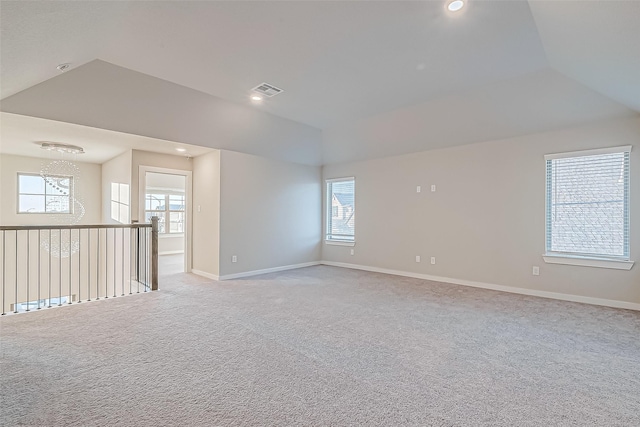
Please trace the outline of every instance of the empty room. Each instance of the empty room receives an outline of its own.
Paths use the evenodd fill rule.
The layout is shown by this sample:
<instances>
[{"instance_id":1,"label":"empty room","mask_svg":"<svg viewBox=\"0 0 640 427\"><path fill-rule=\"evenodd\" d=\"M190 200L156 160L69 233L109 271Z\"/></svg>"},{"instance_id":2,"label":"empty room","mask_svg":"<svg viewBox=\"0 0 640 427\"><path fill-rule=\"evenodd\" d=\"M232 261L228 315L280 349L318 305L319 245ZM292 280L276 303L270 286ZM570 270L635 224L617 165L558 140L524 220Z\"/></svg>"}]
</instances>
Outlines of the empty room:
<instances>
[{"instance_id":1,"label":"empty room","mask_svg":"<svg viewBox=\"0 0 640 427\"><path fill-rule=\"evenodd\" d=\"M640 1L450 0L380 1L0 1L0 426L640 426Z\"/></svg>"}]
</instances>

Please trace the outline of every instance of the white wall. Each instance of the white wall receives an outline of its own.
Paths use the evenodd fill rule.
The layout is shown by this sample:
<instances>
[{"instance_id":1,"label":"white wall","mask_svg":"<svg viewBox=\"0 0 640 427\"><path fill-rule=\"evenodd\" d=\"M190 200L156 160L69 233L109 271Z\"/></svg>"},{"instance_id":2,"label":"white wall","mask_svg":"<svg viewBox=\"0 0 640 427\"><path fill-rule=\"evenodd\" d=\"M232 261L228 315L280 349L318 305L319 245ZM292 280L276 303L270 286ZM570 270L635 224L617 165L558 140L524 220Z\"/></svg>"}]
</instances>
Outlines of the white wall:
<instances>
[{"instance_id":1,"label":"white wall","mask_svg":"<svg viewBox=\"0 0 640 427\"><path fill-rule=\"evenodd\" d=\"M356 236L355 255L350 255L350 248L323 244L322 253L323 260L483 283L634 303L640 303L640 118L602 122L583 127L374 160L324 166L323 179L347 176L356 177ZM545 250L545 167L544 154L634 144L631 156L631 255L636 264L630 271L614 270L600 268L545 264L541 256ZM540 266L540 276L532 276L533 265ZM415 263L415 255L421 255L422 263ZM429 259L436 256L436 264L431 266ZM436 192L429 192L432 184L436 184ZM418 185L422 187L422 193L415 193Z\"/></svg>"},{"instance_id":2,"label":"white wall","mask_svg":"<svg viewBox=\"0 0 640 427\"><path fill-rule=\"evenodd\" d=\"M102 223L120 223L112 218L111 204L112 196L112 183L123 184L129 187L129 195L128 202L131 207L131 174L132 152L129 150L102 164ZM121 222L131 223L131 210L129 207L129 215L126 221Z\"/></svg>"},{"instance_id":3,"label":"white wall","mask_svg":"<svg viewBox=\"0 0 640 427\"><path fill-rule=\"evenodd\" d=\"M230 151L221 151L220 206L220 276L318 261L320 257L321 186L321 171L319 167L282 162ZM232 263L232 255L237 255L237 263Z\"/></svg>"},{"instance_id":4,"label":"white wall","mask_svg":"<svg viewBox=\"0 0 640 427\"><path fill-rule=\"evenodd\" d=\"M17 176L18 172L32 173L39 174L43 166L54 160L59 160L60 156L52 156L48 158L38 158L1 154L0 159L1 186L0 225L35 225L52 224L52 214L17 214ZM85 213L79 224L95 224L100 222L101 214L100 210L101 202L100 198L101 190L101 165L97 164L73 161L80 171L80 176L74 181L75 193L81 200L85 208Z\"/></svg>"},{"instance_id":5,"label":"white wall","mask_svg":"<svg viewBox=\"0 0 640 427\"><path fill-rule=\"evenodd\" d=\"M193 250L192 265L193 271L214 277L219 277L220 222L220 151L215 151L194 158L193 165L193 240L192 246Z\"/></svg>"}]
</instances>

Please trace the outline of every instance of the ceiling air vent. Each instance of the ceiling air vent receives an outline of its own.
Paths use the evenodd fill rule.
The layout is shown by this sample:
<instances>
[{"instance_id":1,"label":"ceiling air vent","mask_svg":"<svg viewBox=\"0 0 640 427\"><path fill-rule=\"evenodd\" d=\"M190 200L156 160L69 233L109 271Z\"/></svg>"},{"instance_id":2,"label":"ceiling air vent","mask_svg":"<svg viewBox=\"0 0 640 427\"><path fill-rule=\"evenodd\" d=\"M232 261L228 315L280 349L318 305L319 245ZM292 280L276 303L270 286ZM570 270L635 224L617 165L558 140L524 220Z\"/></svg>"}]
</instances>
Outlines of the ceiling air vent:
<instances>
[{"instance_id":1,"label":"ceiling air vent","mask_svg":"<svg viewBox=\"0 0 640 427\"><path fill-rule=\"evenodd\" d=\"M283 90L267 83L262 83L251 90L260 93L268 97L272 97L281 93Z\"/></svg>"}]
</instances>

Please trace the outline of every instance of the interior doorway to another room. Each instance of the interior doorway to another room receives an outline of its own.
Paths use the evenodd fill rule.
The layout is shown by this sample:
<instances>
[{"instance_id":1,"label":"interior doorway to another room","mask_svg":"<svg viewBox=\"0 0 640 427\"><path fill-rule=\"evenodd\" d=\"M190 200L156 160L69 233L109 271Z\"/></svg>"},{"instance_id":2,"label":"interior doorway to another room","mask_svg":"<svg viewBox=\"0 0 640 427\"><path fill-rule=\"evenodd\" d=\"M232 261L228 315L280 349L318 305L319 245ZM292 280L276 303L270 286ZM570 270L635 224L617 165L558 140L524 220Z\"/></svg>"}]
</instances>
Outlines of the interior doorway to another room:
<instances>
[{"instance_id":1,"label":"interior doorway to another room","mask_svg":"<svg viewBox=\"0 0 640 427\"><path fill-rule=\"evenodd\" d=\"M146 223L151 222L151 217L155 216L159 218L158 224L159 234L158 238L159 272L161 276L190 271L190 204L191 172L156 168L140 168L140 187L144 189L143 195L144 201L140 205L142 211L140 217Z\"/></svg>"}]
</instances>

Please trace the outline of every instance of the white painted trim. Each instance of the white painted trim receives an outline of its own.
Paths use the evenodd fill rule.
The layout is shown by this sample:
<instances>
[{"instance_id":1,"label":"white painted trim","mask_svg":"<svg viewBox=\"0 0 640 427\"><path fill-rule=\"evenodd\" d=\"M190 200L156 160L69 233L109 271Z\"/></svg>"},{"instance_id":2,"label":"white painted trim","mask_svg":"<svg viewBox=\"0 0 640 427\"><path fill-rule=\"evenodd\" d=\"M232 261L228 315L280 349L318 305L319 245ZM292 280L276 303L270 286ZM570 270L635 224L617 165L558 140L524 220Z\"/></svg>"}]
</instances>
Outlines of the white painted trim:
<instances>
[{"instance_id":1,"label":"white painted trim","mask_svg":"<svg viewBox=\"0 0 640 427\"><path fill-rule=\"evenodd\" d=\"M331 183L345 181L355 180L355 176L350 176L348 177L334 178L326 179L325 182L327 183Z\"/></svg>"},{"instance_id":2,"label":"white painted trim","mask_svg":"<svg viewBox=\"0 0 640 427\"><path fill-rule=\"evenodd\" d=\"M191 272L192 260L192 236L193 208L192 204L193 196L193 185L192 180L193 172L188 170L164 168L145 165L139 165L138 172L138 218L141 223L145 216L146 172L162 173L185 176L186 180L185 184L186 196L186 225L184 235L184 273Z\"/></svg>"},{"instance_id":3,"label":"white painted trim","mask_svg":"<svg viewBox=\"0 0 640 427\"><path fill-rule=\"evenodd\" d=\"M159 252L158 254L159 256L166 255L179 254L183 254L184 252L184 250L176 250L172 251L167 251Z\"/></svg>"},{"instance_id":4,"label":"white painted trim","mask_svg":"<svg viewBox=\"0 0 640 427\"><path fill-rule=\"evenodd\" d=\"M593 267L623 270L630 270L635 263L632 261L600 259L581 257L576 257L562 256L546 254L542 256L546 263L568 265Z\"/></svg>"},{"instance_id":5,"label":"white painted trim","mask_svg":"<svg viewBox=\"0 0 640 427\"><path fill-rule=\"evenodd\" d=\"M310 262L291 265L277 267L259 270L256 270L226 275L220 276L219 280L227 280L258 275L300 268L318 265L321 264L321 261L313 261L315 262Z\"/></svg>"},{"instance_id":6,"label":"white painted trim","mask_svg":"<svg viewBox=\"0 0 640 427\"><path fill-rule=\"evenodd\" d=\"M348 241L333 240L325 239L324 243L328 245L343 246L348 246L352 247L355 246L355 241L350 242Z\"/></svg>"},{"instance_id":7,"label":"white painted trim","mask_svg":"<svg viewBox=\"0 0 640 427\"><path fill-rule=\"evenodd\" d=\"M632 148L631 144L626 146L622 146L602 148L598 149L584 150L579 151L558 153L552 154L548 154L544 155L545 160L552 160L556 159L573 157L588 156L617 153L627 152L631 152Z\"/></svg>"},{"instance_id":8,"label":"white painted trim","mask_svg":"<svg viewBox=\"0 0 640 427\"><path fill-rule=\"evenodd\" d=\"M191 273L204 277L218 281L220 280L219 277L219 276L209 273L195 269L193 269L192 268Z\"/></svg>"},{"instance_id":9,"label":"white painted trim","mask_svg":"<svg viewBox=\"0 0 640 427\"><path fill-rule=\"evenodd\" d=\"M640 304L628 302L575 295L513 287L488 283L438 276L394 270L367 266L329 261L321 261L321 264L338 267L355 269L421 279L454 284L498 291L567 301L583 303L602 306L640 311Z\"/></svg>"}]
</instances>

